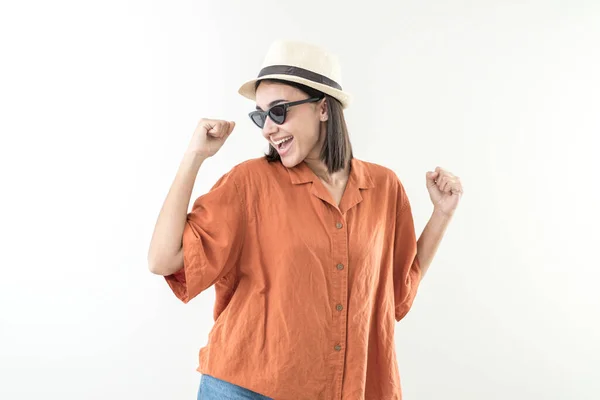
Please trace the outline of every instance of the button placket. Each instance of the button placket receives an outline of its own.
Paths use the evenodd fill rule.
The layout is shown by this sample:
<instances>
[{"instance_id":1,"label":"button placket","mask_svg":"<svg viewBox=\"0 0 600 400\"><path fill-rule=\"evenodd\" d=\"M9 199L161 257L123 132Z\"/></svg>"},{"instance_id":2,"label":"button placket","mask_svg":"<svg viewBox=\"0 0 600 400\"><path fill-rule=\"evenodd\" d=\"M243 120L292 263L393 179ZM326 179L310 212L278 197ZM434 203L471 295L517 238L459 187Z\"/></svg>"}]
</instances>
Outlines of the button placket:
<instances>
[{"instance_id":1,"label":"button placket","mask_svg":"<svg viewBox=\"0 0 600 400\"><path fill-rule=\"evenodd\" d=\"M333 238L334 248L332 254L336 263L333 272L333 304L335 316L333 325L335 330L334 340L332 344L333 351L340 362L333 373L335 382L334 398L340 399L342 391L342 382L344 378L344 369L346 353L345 348L347 340L347 333L346 329L348 313L344 312L348 294L348 283L349 273L347 269L348 265L348 241L347 222L342 214L336 213L333 221L334 227L332 234Z\"/></svg>"}]
</instances>

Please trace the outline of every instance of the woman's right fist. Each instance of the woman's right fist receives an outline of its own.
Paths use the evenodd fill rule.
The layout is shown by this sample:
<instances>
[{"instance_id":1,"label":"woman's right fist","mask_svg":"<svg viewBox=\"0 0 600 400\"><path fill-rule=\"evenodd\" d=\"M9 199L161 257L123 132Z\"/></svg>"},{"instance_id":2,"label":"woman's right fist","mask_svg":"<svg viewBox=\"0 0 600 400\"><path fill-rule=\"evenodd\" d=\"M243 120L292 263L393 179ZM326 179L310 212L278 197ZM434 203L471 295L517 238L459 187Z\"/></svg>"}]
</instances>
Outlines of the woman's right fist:
<instances>
[{"instance_id":1,"label":"woman's right fist","mask_svg":"<svg viewBox=\"0 0 600 400\"><path fill-rule=\"evenodd\" d=\"M210 119L206 119L202 118L199 122L196 129L193 134L188 147L188 151L199 155L204 158L208 158L217 153L231 133L235 126L235 122L229 121Z\"/></svg>"}]
</instances>

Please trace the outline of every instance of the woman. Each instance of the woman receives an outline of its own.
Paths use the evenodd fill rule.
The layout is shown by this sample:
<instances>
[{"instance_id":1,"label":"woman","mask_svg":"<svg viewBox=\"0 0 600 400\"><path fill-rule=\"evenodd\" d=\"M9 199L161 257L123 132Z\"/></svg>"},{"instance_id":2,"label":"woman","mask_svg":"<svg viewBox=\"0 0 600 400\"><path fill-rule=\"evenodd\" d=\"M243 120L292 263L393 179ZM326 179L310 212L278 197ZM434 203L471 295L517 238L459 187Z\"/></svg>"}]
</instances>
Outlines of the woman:
<instances>
[{"instance_id":1,"label":"woman","mask_svg":"<svg viewBox=\"0 0 600 400\"><path fill-rule=\"evenodd\" d=\"M256 110L249 115L270 145L269 155L236 165L206 194L196 199L189 215L187 211L195 178L204 161L217 153L236 125L228 121L202 119L197 127L157 221L149 251L149 270L163 276L177 297L186 303L214 284L216 292L215 321L207 346L200 350L198 371L202 373L198 399L401 399L401 391L394 344L395 322L403 318L411 307L420 281L428 268L462 194L461 180L440 168L426 174L426 182L435 211L417 242L410 204L399 178L388 168L354 159L343 112L350 99L341 86L337 59L319 47L297 42L282 41L272 44L258 77L242 85L239 93L256 101Z\"/></svg>"}]
</instances>

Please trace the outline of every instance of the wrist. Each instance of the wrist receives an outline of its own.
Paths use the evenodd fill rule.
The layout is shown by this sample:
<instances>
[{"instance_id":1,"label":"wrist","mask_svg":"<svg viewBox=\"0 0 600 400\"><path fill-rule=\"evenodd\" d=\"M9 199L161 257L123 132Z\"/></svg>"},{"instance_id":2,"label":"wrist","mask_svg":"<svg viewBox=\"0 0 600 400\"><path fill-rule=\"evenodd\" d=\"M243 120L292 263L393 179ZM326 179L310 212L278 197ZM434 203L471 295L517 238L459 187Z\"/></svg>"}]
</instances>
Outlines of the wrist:
<instances>
[{"instance_id":1,"label":"wrist","mask_svg":"<svg viewBox=\"0 0 600 400\"><path fill-rule=\"evenodd\" d=\"M454 211L453 211L449 213L445 212L438 208L434 207L434 209L432 213L432 218L442 219L445 220L449 220L453 217Z\"/></svg>"},{"instance_id":2,"label":"wrist","mask_svg":"<svg viewBox=\"0 0 600 400\"><path fill-rule=\"evenodd\" d=\"M195 164L202 164L208 157L204 156L197 152L187 150L184 155L184 160L191 162Z\"/></svg>"}]
</instances>

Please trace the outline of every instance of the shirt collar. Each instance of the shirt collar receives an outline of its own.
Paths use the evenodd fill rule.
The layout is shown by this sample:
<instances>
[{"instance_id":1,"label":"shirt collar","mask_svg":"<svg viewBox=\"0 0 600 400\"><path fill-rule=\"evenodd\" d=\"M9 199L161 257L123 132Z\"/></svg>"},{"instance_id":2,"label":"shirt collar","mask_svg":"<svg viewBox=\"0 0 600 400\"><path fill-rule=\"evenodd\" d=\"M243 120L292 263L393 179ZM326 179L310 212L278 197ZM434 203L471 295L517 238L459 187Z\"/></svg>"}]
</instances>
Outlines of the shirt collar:
<instances>
[{"instance_id":1,"label":"shirt collar","mask_svg":"<svg viewBox=\"0 0 600 400\"><path fill-rule=\"evenodd\" d=\"M354 158L351 161L351 169L348 183L352 182L358 189L368 189L374 187L373 179L371 177L364 162ZM305 162L303 162L292 168L286 168L289 174L290 178L292 184L302 184L312 182L316 179L318 179L316 175Z\"/></svg>"}]
</instances>

